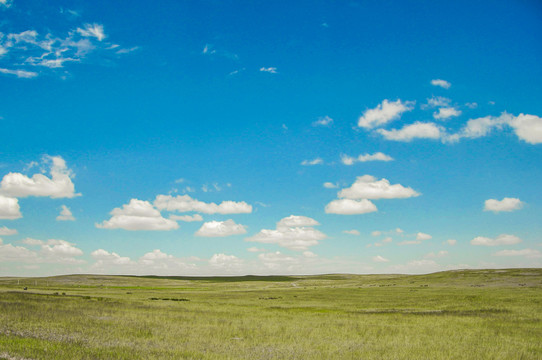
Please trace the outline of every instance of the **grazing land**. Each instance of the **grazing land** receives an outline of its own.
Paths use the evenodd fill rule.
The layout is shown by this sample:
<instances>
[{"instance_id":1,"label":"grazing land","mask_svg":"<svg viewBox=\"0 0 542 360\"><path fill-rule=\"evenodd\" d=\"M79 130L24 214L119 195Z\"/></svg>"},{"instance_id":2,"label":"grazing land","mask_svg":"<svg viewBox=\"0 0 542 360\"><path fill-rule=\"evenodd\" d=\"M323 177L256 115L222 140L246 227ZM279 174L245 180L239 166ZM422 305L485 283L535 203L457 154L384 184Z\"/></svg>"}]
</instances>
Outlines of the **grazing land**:
<instances>
[{"instance_id":1,"label":"grazing land","mask_svg":"<svg viewBox=\"0 0 542 360\"><path fill-rule=\"evenodd\" d=\"M542 359L542 269L510 269L506 270L468 270L443 272L426 275L353 275L241 277L153 277L78 275L38 278L0 278L0 359L454 359Z\"/></svg>"}]
</instances>

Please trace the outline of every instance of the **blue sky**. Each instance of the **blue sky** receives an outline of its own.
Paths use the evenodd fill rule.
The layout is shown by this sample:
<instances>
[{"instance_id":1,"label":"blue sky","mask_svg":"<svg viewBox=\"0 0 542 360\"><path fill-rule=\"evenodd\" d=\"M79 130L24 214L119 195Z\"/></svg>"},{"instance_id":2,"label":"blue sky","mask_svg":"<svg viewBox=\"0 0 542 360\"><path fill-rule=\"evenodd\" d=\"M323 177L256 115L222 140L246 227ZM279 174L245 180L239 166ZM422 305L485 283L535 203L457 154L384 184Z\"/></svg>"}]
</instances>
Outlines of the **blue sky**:
<instances>
[{"instance_id":1,"label":"blue sky","mask_svg":"<svg viewBox=\"0 0 542 360\"><path fill-rule=\"evenodd\" d=\"M0 0L0 275L36 276L71 273L151 274L178 275L360 273L419 273L462 268L541 267L542 263L542 117L542 42L542 5L537 1L313 1L283 2L243 1L113 2Z\"/></svg>"}]
</instances>

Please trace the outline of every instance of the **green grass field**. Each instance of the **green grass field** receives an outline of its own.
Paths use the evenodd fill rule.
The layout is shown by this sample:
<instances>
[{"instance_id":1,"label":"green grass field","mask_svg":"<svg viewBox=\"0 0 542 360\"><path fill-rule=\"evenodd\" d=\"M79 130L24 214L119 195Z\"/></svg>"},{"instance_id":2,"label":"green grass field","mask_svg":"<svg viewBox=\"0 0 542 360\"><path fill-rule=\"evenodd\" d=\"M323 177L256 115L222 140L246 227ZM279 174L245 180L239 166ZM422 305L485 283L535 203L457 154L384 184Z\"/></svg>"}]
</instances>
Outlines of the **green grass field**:
<instances>
[{"instance_id":1,"label":"green grass field","mask_svg":"<svg viewBox=\"0 0 542 360\"><path fill-rule=\"evenodd\" d=\"M418 276L394 275L350 275L201 278L189 277L149 277L77 275L42 278L0 278L0 359L542 359L542 269L452 271Z\"/></svg>"}]
</instances>

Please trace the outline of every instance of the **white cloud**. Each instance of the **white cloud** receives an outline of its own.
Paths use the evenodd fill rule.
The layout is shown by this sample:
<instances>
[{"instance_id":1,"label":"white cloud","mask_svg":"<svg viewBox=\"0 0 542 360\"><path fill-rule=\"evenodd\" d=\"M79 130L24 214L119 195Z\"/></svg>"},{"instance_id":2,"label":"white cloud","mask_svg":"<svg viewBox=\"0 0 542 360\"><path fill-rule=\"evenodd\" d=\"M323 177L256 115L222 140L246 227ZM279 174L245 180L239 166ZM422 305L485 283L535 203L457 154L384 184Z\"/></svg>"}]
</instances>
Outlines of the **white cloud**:
<instances>
[{"instance_id":1,"label":"white cloud","mask_svg":"<svg viewBox=\"0 0 542 360\"><path fill-rule=\"evenodd\" d=\"M245 239L246 241L273 244L277 244L280 246L294 250L306 250L311 246L317 245L320 240L326 238L325 234L317 230L312 227L320 224L315 220L307 217L291 215L291 216L284 218L278 222L275 230L262 229L260 232L253 236Z\"/></svg>"},{"instance_id":2,"label":"white cloud","mask_svg":"<svg viewBox=\"0 0 542 360\"><path fill-rule=\"evenodd\" d=\"M379 255L376 256L372 258L373 262L389 262L390 260L383 257Z\"/></svg>"},{"instance_id":3,"label":"white cloud","mask_svg":"<svg viewBox=\"0 0 542 360\"><path fill-rule=\"evenodd\" d=\"M383 239L382 242L383 243L389 243L393 241L393 238L391 237L387 237Z\"/></svg>"},{"instance_id":4,"label":"white cloud","mask_svg":"<svg viewBox=\"0 0 542 360\"><path fill-rule=\"evenodd\" d=\"M54 198L72 198L81 194L75 194L74 186L72 179L74 176L72 171L68 169L63 158L59 156L45 156L42 160L46 163L50 163L50 178L42 174L35 174L30 178L20 173L9 173L4 176L0 184L0 194L15 197L44 196Z\"/></svg>"},{"instance_id":5,"label":"white cloud","mask_svg":"<svg viewBox=\"0 0 542 360\"><path fill-rule=\"evenodd\" d=\"M419 231L416 235L416 240L422 240L420 241L427 240L433 239L432 238L432 236L428 234L420 232Z\"/></svg>"},{"instance_id":6,"label":"white cloud","mask_svg":"<svg viewBox=\"0 0 542 360\"><path fill-rule=\"evenodd\" d=\"M214 203L206 203L192 198L188 195L179 195L175 197L168 195L158 195L153 204L160 210L184 212L191 212L191 211L209 214L214 214L216 213L223 214L252 213L252 206L243 201L239 202L229 201L224 201L218 205Z\"/></svg>"},{"instance_id":7,"label":"white cloud","mask_svg":"<svg viewBox=\"0 0 542 360\"><path fill-rule=\"evenodd\" d=\"M534 115L525 114L521 114L516 117L512 117L508 123L514 130L517 136L522 140L530 144L537 144L542 143L542 118Z\"/></svg>"},{"instance_id":8,"label":"white cloud","mask_svg":"<svg viewBox=\"0 0 542 360\"><path fill-rule=\"evenodd\" d=\"M378 236L382 235L382 232L377 230L375 231L374 231L370 234L373 236Z\"/></svg>"},{"instance_id":9,"label":"white cloud","mask_svg":"<svg viewBox=\"0 0 542 360\"><path fill-rule=\"evenodd\" d=\"M350 215L363 214L377 211L376 205L370 201L366 199L357 200L351 199L338 199L332 201L326 205L325 210L326 213L338 214L343 215Z\"/></svg>"},{"instance_id":10,"label":"white cloud","mask_svg":"<svg viewBox=\"0 0 542 360\"><path fill-rule=\"evenodd\" d=\"M405 231L400 228L396 228L395 231L396 233L400 234L405 233L403 232Z\"/></svg>"},{"instance_id":11,"label":"white cloud","mask_svg":"<svg viewBox=\"0 0 542 360\"><path fill-rule=\"evenodd\" d=\"M521 250L502 250L497 252L492 255L495 256L523 256L527 258L542 258L542 254L539 250L529 249L523 249Z\"/></svg>"},{"instance_id":12,"label":"white cloud","mask_svg":"<svg viewBox=\"0 0 542 360\"><path fill-rule=\"evenodd\" d=\"M208 262L210 266L224 270L229 271L233 271L237 270L241 268L243 264L243 260L233 255L228 255L221 253L219 254L214 254Z\"/></svg>"},{"instance_id":13,"label":"white cloud","mask_svg":"<svg viewBox=\"0 0 542 360\"><path fill-rule=\"evenodd\" d=\"M398 141L409 142L415 139L439 139L445 134L442 128L433 123L428 123L416 122L412 124L407 125L400 129L384 130L386 129L378 129L377 132L382 135L385 139L389 140Z\"/></svg>"},{"instance_id":14,"label":"white cloud","mask_svg":"<svg viewBox=\"0 0 542 360\"><path fill-rule=\"evenodd\" d=\"M465 103L465 107L466 106L471 109L474 109L478 107L478 104L475 102L468 102L470 103Z\"/></svg>"},{"instance_id":15,"label":"white cloud","mask_svg":"<svg viewBox=\"0 0 542 360\"><path fill-rule=\"evenodd\" d=\"M330 189L335 188L339 187L337 186L339 185L329 182L325 182L323 185L323 187Z\"/></svg>"},{"instance_id":16,"label":"white cloud","mask_svg":"<svg viewBox=\"0 0 542 360\"><path fill-rule=\"evenodd\" d=\"M402 264L390 266L389 270L394 272L407 273L419 274L420 273L429 273L437 271L441 269L441 267L434 260L424 259L421 260L415 260L411 261L406 264Z\"/></svg>"},{"instance_id":17,"label":"white cloud","mask_svg":"<svg viewBox=\"0 0 542 360\"><path fill-rule=\"evenodd\" d=\"M94 23L95 24L86 24L84 25L84 29L79 28L78 27L76 31L82 36L85 37L95 37L98 41L102 41L106 36L104 32L103 25Z\"/></svg>"},{"instance_id":18,"label":"white cloud","mask_svg":"<svg viewBox=\"0 0 542 360\"><path fill-rule=\"evenodd\" d=\"M390 182L385 178L378 180L374 177L370 175L358 176L351 187L340 190L338 194L339 198L356 199L370 199L374 200L379 199L386 199L407 198L419 196L420 194L411 188L402 186L401 184L390 185Z\"/></svg>"},{"instance_id":19,"label":"white cloud","mask_svg":"<svg viewBox=\"0 0 542 360\"><path fill-rule=\"evenodd\" d=\"M78 263L82 260L76 260L75 257L83 255L83 251L79 249L74 246L75 244L62 240L56 240L52 239L47 241L46 243L42 245L40 253L44 258L48 262L71 263Z\"/></svg>"},{"instance_id":20,"label":"white cloud","mask_svg":"<svg viewBox=\"0 0 542 360\"><path fill-rule=\"evenodd\" d=\"M14 235L18 233L16 229L10 229L5 226L1 227L0 228L0 236L7 236Z\"/></svg>"},{"instance_id":21,"label":"white cloud","mask_svg":"<svg viewBox=\"0 0 542 360\"><path fill-rule=\"evenodd\" d=\"M510 245L516 244L521 242L522 240L518 237L514 235L505 234L501 234L494 239L480 236L473 239L469 242L473 245L489 246Z\"/></svg>"},{"instance_id":22,"label":"white cloud","mask_svg":"<svg viewBox=\"0 0 542 360\"><path fill-rule=\"evenodd\" d=\"M56 218L56 220L61 221L74 221L75 219L73 216L72 212L70 210L66 205L62 205L62 209L60 213Z\"/></svg>"},{"instance_id":23,"label":"white cloud","mask_svg":"<svg viewBox=\"0 0 542 360\"><path fill-rule=\"evenodd\" d=\"M353 235L360 235L360 232L358 230L352 229L354 230L344 230L343 233Z\"/></svg>"},{"instance_id":24,"label":"white cloud","mask_svg":"<svg viewBox=\"0 0 542 360\"><path fill-rule=\"evenodd\" d=\"M2 241L0 239L0 262L27 262L34 263L38 261L38 257L37 253L28 249L24 247L18 246L14 246L11 244L2 244Z\"/></svg>"},{"instance_id":25,"label":"white cloud","mask_svg":"<svg viewBox=\"0 0 542 360\"><path fill-rule=\"evenodd\" d=\"M443 108L439 108L438 111L433 113L433 117L438 120L447 119L451 117L456 117L461 115L462 113L461 111L453 107L445 107Z\"/></svg>"},{"instance_id":26,"label":"white cloud","mask_svg":"<svg viewBox=\"0 0 542 360\"><path fill-rule=\"evenodd\" d=\"M274 74L278 73L277 72L277 68L275 67L263 67L258 71L262 72L266 72Z\"/></svg>"},{"instance_id":27,"label":"white cloud","mask_svg":"<svg viewBox=\"0 0 542 360\"><path fill-rule=\"evenodd\" d=\"M299 260L295 257L286 255L281 253L280 251L275 252L265 253L258 255L258 259L261 260L264 265L265 266L270 269L282 269L286 266L290 266L296 264Z\"/></svg>"},{"instance_id":28,"label":"white cloud","mask_svg":"<svg viewBox=\"0 0 542 360\"><path fill-rule=\"evenodd\" d=\"M484 204L484 211L503 212L510 212L516 210L518 210L522 208L524 204L519 198L508 198L506 197L501 200L491 199L486 200Z\"/></svg>"},{"instance_id":29,"label":"white cloud","mask_svg":"<svg viewBox=\"0 0 542 360\"><path fill-rule=\"evenodd\" d=\"M20 212L20 207L18 203L18 199L4 196L0 194L0 219L7 219L11 220L21 218L22 216Z\"/></svg>"},{"instance_id":30,"label":"white cloud","mask_svg":"<svg viewBox=\"0 0 542 360\"><path fill-rule=\"evenodd\" d=\"M431 107L448 107L451 103L451 99L445 97L437 96L433 96L432 98L428 99L427 105L423 105L422 108Z\"/></svg>"},{"instance_id":31,"label":"white cloud","mask_svg":"<svg viewBox=\"0 0 542 360\"><path fill-rule=\"evenodd\" d=\"M317 226L320 225L317 221L311 218L305 216L301 216L291 215L289 216L284 218L277 222L277 229L285 229L293 227L313 226Z\"/></svg>"},{"instance_id":32,"label":"white cloud","mask_svg":"<svg viewBox=\"0 0 542 360\"><path fill-rule=\"evenodd\" d=\"M347 155L341 155L341 162L345 165L352 165L356 162L380 161L393 161L394 159L388 155L385 154L381 152L376 152L378 153L371 154L367 154L367 153L362 155L360 154L357 158L351 157Z\"/></svg>"},{"instance_id":33,"label":"white cloud","mask_svg":"<svg viewBox=\"0 0 542 360\"><path fill-rule=\"evenodd\" d=\"M453 239L450 239L446 240L446 243L451 246L455 246L457 242L457 240Z\"/></svg>"},{"instance_id":34,"label":"white cloud","mask_svg":"<svg viewBox=\"0 0 542 360\"><path fill-rule=\"evenodd\" d=\"M207 237L223 237L241 234L246 234L246 225L237 224L231 219L225 221L215 221L205 222L201 227L195 234L196 236Z\"/></svg>"},{"instance_id":35,"label":"white cloud","mask_svg":"<svg viewBox=\"0 0 542 360\"><path fill-rule=\"evenodd\" d=\"M323 160L320 158L315 158L315 159L308 161L310 160L305 160L301 162L301 165L306 166L311 166L316 165L323 164Z\"/></svg>"},{"instance_id":36,"label":"white cloud","mask_svg":"<svg viewBox=\"0 0 542 360\"><path fill-rule=\"evenodd\" d=\"M440 258L444 257L448 255L448 251L445 251L443 250L436 253L432 252L431 252L425 255L424 258L428 259L433 258Z\"/></svg>"},{"instance_id":37,"label":"white cloud","mask_svg":"<svg viewBox=\"0 0 542 360\"><path fill-rule=\"evenodd\" d=\"M329 126L333 124L333 119L328 116L323 116L325 117L321 117L316 121L311 124L314 126Z\"/></svg>"},{"instance_id":38,"label":"white cloud","mask_svg":"<svg viewBox=\"0 0 542 360\"><path fill-rule=\"evenodd\" d=\"M386 99L375 108L366 110L358 121L358 126L368 129L381 126L399 118L403 112L412 111L414 103L409 101L403 102L399 99L393 102L391 102Z\"/></svg>"},{"instance_id":39,"label":"white cloud","mask_svg":"<svg viewBox=\"0 0 542 360\"><path fill-rule=\"evenodd\" d=\"M490 131L494 128L502 128L502 125L506 122L503 116L498 117L487 116L482 118L470 119L463 128L460 133L455 135L456 138L477 138L482 137L488 135Z\"/></svg>"},{"instance_id":40,"label":"white cloud","mask_svg":"<svg viewBox=\"0 0 542 360\"><path fill-rule=\"evenodd\" d=\"M451 83L445 80L439 79L435 79L431 80L431 85L436 86L437 86L441 87L445 89L449 89L451 87Z\"/></svg>"},{"instance_id":41,"label":"white cloud","mask_svg":"<svg viewBox=\"0 0 542 360\"><path fill-rule=\"evenodd\" d=\"M98 264L93 266L98 267L108 264L113 265L122 265L135 263L128 257L123 257L118 254L114 252L109 253L107 250L99 249L92 252L91 255L94 259L98 261Z\"/></svg>"},{"instance_id":42,"label":"white cloud","mask_svg":"<svg viewBox=\"0 0 542 360\"><path fill-rule=\"evenodd\" d=\"M122 208L115 208L110 213L112 216L110 220L105 221L101 224L96 224L96 227L107 229L122 229L134 231L145 230L171 230L176 229L179 227L177 223L170 219L163 218L158 210L149 202L136 199L131 199L129 204L124 204Z\"/></svg>"},{"instance_id":43,"label":"white cloud","mask_svg":"<svg viewBox=\"0 0 542 360\"><path fill-rule=\"evenodd\" d=\"M170 214L169 219L176 221L192 222L196 222L203 221L203 217L202 216L198 214L194 214L193 216L187 215L181 215L183 216L175 215L171 215Z\"/></svg>"},{"instance_id":44,"label":"white cloud","mask_svg":"<svg viewBox=\"0 0 542 360\"><path fill-rule=\"evenodd\" d=\"M3 68L0 68L0 73L17 76L19 78L28 78L26 79L33 78L39 75L38 74L38 73L30 71L22 70L15 70Z\"/></svg>"},{"instance_id":45,"label":"white cloud","mask_svg":"<svg viewBox=\"0 0 542 360\"><path fill-rule=\"evenodd\" d=\"M462 138L477 138L486 136L495 128L500 130L506 125L512 128L515 134L522 140L530 144L537 144L542 143L542 118L535 115L523 114L516 116L504 112L499 117L489 116L469 120L459 133L449 136L448 141L457 141Z\"/></svg>"}]
</instances>

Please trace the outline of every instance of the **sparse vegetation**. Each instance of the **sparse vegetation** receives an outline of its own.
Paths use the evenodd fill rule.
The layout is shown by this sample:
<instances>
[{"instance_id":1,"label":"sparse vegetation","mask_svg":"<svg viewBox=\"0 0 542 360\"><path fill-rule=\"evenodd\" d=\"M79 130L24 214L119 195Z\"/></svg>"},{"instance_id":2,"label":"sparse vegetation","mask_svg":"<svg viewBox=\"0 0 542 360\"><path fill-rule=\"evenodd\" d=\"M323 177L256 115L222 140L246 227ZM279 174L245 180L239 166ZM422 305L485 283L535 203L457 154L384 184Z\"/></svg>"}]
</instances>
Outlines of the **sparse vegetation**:
<instances>
[{"instance_id":1,"label":"sparse vegetation","mask_svg":"<svg viewBox=\"0 0 542 360\"><path fill-rule=\"evenodd\" d=\"M0 359L334 359L542 359L542 269L453 271L417 276L395 275L349 275L203 278L76 275L28 279L0 278Z\"/></svg>"}]
</instances>

